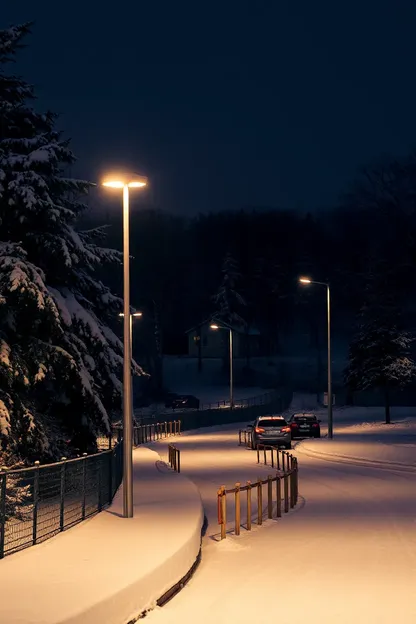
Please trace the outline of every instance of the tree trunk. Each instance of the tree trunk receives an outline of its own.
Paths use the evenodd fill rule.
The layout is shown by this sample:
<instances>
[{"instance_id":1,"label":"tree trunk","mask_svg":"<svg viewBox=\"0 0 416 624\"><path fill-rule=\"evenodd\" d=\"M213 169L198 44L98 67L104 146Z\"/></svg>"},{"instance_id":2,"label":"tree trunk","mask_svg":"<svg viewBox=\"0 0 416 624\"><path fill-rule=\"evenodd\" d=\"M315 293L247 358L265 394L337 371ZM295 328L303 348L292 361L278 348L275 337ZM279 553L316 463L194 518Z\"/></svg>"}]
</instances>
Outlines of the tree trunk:
<instances>
[{"instance_id":1,"label":"tree trunk","mask_svg":"<svg viewBox=\"0 0 416 624\"><path fill-rule=\"evenodd\" d=\"M385 424L390 424L391 422L390 409L390 399L389 390L387 385L386 384L384 388L385 404Z\"/></svg>"}]
</instances>

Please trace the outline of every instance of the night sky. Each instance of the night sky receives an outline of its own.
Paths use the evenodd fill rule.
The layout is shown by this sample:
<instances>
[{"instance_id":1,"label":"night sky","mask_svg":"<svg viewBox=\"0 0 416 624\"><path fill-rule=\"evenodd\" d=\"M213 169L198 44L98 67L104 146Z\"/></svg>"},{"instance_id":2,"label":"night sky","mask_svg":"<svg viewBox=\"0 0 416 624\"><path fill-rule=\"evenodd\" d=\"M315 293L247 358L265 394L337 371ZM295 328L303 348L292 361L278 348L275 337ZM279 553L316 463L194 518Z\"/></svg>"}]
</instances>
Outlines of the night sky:
<instances>
[{"instance_id":1,"label":"night sky","mask_svg":"<svg viewBox=\"0 0 416 624\"><path fill-rule=\"evenodd\" d=\"M149 199L153 205L189 215L203 211L250 206L275 206L309 209L332 203L359 166L386 153L401 154L416 144L416 2L412 0L352 0L341 2L330 0L244 1L201 2L157 0L106 3L88 0L70 2L21 0L2 2L0 27L32 19L36 22L29 47L20 57L17 71L36 86L41 106L61 113L60 127L71 137L79 161L73 173L96 180L109 165L125 165L150 177Z\"/></svg>"}]
</instances>

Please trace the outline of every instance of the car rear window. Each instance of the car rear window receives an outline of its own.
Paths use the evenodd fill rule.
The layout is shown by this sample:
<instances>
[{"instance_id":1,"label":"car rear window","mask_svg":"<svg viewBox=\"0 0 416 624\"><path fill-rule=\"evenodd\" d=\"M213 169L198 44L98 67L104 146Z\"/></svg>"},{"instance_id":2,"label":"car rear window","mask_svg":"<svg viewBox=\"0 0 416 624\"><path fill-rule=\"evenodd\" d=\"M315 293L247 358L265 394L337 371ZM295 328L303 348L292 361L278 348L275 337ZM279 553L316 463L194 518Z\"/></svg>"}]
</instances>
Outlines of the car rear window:
<instances>
[{"instance_id":1,"label":"car rear window","mask_svg":"<svg viewBox=\"0 0 416 624\"><path fill-rule=\"evenodd\" d=\"M283 419L262 419L258 421L258 425L262 427L278 428L287 424L285 420Z\"/></svg>"},{"instance_id":2,"label":"car rear window","mask_svg":"<svg viewBox=\"0 0 416 624\"><path fill-rule=\"evenodd\" d=\"M294 420L303 422L307 422L316 421L316 416L314 415L301 415L297 416L294 416Z\"/></svg>"}]
</instances>

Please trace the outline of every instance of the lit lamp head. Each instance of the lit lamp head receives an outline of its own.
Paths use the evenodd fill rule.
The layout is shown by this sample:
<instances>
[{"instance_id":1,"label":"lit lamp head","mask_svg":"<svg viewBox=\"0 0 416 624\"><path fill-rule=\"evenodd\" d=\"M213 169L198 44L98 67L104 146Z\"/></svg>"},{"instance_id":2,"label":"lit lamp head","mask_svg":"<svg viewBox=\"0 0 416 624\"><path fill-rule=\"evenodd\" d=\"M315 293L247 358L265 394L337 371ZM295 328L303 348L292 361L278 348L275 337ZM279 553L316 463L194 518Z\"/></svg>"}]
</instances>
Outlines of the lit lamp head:
<instances>
[{"instance_id":1,"label":"lit lamp head","mask_svg":"<svg viewBox=\"0 0 416 624\"><path fill-rule=\"evenodd\" d=\"M312 282L312 280L308 278L304 277L300 277L302 278L299 278L299 282L303 284L311 284Z\"/></svg>"},{"instance_id":2,"label":"lit lamp head","mask_svg":"<svg viewBox=\"0 0 416 624\"><path fill-rule=\"evenodd\" d=\"M142 312L134 312L136 313L132 313L130 316L137 318L138 317L142 317ZM124 313L119 313L118 317L124 317Z\"/></svg>"},{"instance_id":3,"label":"lit lamp head","mask_svg":"<svg viewBox=\"0 0 416 624\"><path fill-rule=\"evenodd\" d=\"M210 324L210 329L214 330L218 330L220 327L216 324Z\"/></svg>"},{"instance_id":4,"label":"lit lamp head","mask_svg":"<svg viewBox=\"0 0 416 624\"><path fill-rule=\"evenodd\" d=\"M142 187L147 186L148 182L147 177L134 174L118 173L106 175L101 184L105 187L117 189L121 189L125 187L132 188L138 188Z\"/></svg>"}]
</instances>

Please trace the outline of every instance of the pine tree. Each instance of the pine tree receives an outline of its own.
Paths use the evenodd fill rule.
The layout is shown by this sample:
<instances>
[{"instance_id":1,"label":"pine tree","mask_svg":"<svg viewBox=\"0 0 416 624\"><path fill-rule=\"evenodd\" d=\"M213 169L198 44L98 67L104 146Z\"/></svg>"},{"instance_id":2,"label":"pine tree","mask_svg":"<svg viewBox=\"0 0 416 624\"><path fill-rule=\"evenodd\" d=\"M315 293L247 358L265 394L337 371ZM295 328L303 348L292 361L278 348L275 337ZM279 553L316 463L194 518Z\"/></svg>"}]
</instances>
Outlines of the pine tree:
<instances>
[{"instance_id":1,"label":"pine tree","mask_svg":"<svg viewBox=\"0 0 416 624\"><path fill-rule=\"evenodd\" d=\"M215 315L216 319L220 320L232 325L244 326L245 322L239 312L242 306L246 305L245 299L237 290L238 285L241 280L241 276L238 263L228 251L225 257L222 267L222 273L223 277L217 294L213 298L217 308Z\"/></svg>"},{"instance_id":2,"label":"pine tree","mask_svg":"<svg viewBox=\"0 0 416 624\"><path fill-rule=\"evenodd\" d=\"M106 232L103 228L77 232L77 220L86 208L83 200L92 185L85 181L65 177L65 169L75 161L68 144L55 129L56 116L51 113L39 114L32 109L33 88L17 76L6 74L7 64L13 59L31 26L27 24L0 32L0 226L0 416L0 447L17 458L38 459L70 454L68 444L75 449L94 449L97 434L109 431L111 410L119 406L121 396L122 344L108 326L123 305L94 274L106 263L122 262L119 252L99 246Z\"/></svg>"},{"instance_id":3,"label":"pine tree","mask_svg":"<svg viewBox=\"0 0 416 624\"><path fill-rule=\"evenodd\" d=\"M410 354L410 349L414 338L400 327L400 315L393 296L389 296L389 292L386 288L386 282L382 272L371 276L371 280L367 287L366 301L360 313L359 324L357 333L350 345L349 354L349 363L345 371L345 381L351 390L380 389L384 395L386 424L391 423L390 410L390 391L395 388L402 388L411 383L416 377L416 366Z\"/></svg>"}]
</instances>

